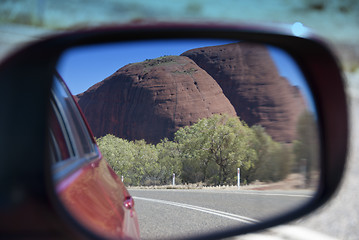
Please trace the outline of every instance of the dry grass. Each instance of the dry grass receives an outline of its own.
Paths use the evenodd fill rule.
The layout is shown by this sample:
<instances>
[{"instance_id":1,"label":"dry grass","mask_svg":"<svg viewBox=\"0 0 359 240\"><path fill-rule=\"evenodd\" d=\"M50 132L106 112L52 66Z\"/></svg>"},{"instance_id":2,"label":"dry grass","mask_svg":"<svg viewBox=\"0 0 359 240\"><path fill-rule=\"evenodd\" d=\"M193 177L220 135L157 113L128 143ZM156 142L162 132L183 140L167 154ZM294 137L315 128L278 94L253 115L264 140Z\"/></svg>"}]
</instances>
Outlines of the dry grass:
<instances>
[{"instance_id":1,"label":"dry grass","mask_svg":"<svg viewBox=\"0 0 359 240\"><path fill-rule=\"evenodd\" d=\"M305 189L309 189L305 185L303 176L299 174L290 174L285 180L277 182L269 183L256 181L248 185L241 186L240 189L243 190L290 190ZM200 189L207 190L238 190L237 186L230 185L216 186L205 186L201 183L195 183L197 184L174 185L169 185L147 186L129 186L128 189L172 189L181 190L196 189L196 190ZM315 186L311 186L310 189L316 188Z\"/></svg>"}]
</instances>

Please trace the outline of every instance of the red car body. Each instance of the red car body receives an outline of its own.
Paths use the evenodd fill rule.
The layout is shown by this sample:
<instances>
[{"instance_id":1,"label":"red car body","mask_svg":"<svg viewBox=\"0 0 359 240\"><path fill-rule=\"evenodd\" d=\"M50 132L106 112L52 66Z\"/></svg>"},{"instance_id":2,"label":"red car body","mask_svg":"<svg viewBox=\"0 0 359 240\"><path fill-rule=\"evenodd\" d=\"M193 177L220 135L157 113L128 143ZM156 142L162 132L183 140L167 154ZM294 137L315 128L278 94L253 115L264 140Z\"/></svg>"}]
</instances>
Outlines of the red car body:
<instances>
[{"instance_id":1,"label":"red car body","mask_svg":"<svg viewBox=\"0 0 359 240\"><path fill-rule=\"evenodd\" d=\"M50 120L50 152L53 163L53 171L55 187L60 200L67 211L77 221L85 227L100 235L102 237L128 239L139 239L139 229L137 217L134 207L134 202L121 180L103 158L97 146L90 130L76 102L70 93L60 76L56 75L52 89Z\"/></svg>"}]
</instances>

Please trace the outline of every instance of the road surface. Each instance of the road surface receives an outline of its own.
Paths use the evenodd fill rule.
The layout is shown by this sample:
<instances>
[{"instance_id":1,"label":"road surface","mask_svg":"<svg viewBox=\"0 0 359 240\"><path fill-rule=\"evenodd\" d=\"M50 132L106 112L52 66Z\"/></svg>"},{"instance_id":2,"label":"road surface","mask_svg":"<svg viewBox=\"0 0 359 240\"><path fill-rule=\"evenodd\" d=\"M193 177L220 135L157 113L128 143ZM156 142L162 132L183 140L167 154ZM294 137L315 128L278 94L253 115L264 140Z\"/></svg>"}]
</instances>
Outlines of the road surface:
<instances>
[{"instance_id":1,"label":"road surface","mask_svg":"<svg viewBox=\"0 0 359 240\"><path fill-rule=\"evenodd\" d=\"M243 190L239 191L227 190L158 190L152 189L146 190L130 189L131 194L135 200L135 207L138 215L142 239L152 239L167 238L171 239L193 235L197 234L223 230L230 227L238 227L256 223L267 218L284 212L302 205L311 199L310 191L255 191Z\"/></svg>"}]
</instances>

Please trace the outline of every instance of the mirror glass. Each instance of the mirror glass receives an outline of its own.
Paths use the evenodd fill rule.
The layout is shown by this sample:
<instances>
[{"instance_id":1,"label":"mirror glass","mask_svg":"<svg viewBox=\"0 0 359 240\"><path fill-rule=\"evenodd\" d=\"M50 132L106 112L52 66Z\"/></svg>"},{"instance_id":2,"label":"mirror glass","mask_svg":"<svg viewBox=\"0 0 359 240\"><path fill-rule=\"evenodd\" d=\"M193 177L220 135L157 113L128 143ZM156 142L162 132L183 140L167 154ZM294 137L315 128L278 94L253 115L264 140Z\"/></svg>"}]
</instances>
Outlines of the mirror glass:
<instances>
[{"instance_id":1,"label":"mirror glass","mask_svg":"<svg viewBox=\"0 0 359 240\"><path fill-rule=\"evenodd\" d=\"M256 224L299 208L309 201L315 194L319 179L319 144L316 109L310 90L298 65L288 53L274 46L235 40L211 39L169 39L113 43L75 47L64 52L58 63L57 72L65 81L86 118L103 156L134 199L141 237L147 239L186 237ZM108 189L96 191L82 184L89 195L101 194ZM62 197L65 206L72 205L71 198ZM64 187L57 184L59 195ZM78 176L69 174L72 182ZM98 211L95 206L87 206L93 211Z\"/></svg>"}]
</instances>

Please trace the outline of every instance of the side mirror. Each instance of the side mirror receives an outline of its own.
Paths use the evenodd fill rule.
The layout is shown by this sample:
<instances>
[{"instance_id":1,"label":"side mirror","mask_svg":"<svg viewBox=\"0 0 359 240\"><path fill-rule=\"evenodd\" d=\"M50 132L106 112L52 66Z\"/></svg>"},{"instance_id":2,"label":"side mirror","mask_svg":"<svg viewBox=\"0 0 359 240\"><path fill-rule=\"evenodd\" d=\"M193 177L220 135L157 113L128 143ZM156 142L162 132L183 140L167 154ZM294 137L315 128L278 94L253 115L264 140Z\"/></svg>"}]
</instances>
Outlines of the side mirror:
<instances>
[{"instance_id":1,"label":"side mirror","mask_svg":"<svg viewBox=\"0 0 359 240\"><path fill-rule=\"evenodd\" d=\"M5 159L1 180L8 183L0 189L5 197L0 207L14 222L8 221L8 227L15 223L17 215L13 212L19 207L32 207L48 213L37 218L34 224L56 225L54 234L64 231L68 236L138 238L138 230L143 238L221 238L256 231L290 221L313 211L324 203L333 195L342 177L347 151L348 125L347 103L342 76L336 60L326 46L306 32L306 36L292 36L288 28L265 28L225 25L154 24L150 25L92 29L58 35L24 48L0 65L0 77L4 83L1 93L0 107L7 110L6 118L0 120L3 133L0 138ZM13 198L15 189L23 194ZM18 228L26 229L25 220ZM27 151L16 151L17 146ZM32 221L32 216L26 216L27 221Z\"/></svg>"}]
</instances>

